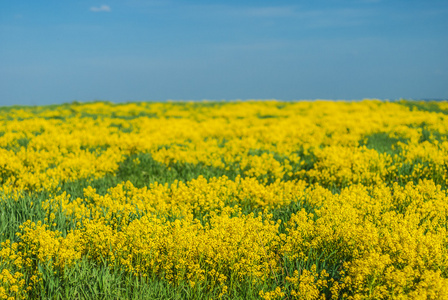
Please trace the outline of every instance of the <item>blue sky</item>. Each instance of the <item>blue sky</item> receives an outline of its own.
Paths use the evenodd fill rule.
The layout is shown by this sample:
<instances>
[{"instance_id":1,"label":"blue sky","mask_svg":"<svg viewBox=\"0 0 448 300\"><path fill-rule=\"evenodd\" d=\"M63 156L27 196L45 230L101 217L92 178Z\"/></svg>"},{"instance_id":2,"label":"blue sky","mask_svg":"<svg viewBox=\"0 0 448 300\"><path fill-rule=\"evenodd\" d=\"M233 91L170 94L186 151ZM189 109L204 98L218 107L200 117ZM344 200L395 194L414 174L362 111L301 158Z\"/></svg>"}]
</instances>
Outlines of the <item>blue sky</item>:
<instances>
[{"instance_id":1,"label":"blue sky","mask_svg":"<svg viewBox=\"0 0 448 300\"><path fill-rule=\"evenodd\" d=\"M0 0L0 105L40 105L76 101L107 100L117 102L129 101L268 99L290 100L311 99L347 99L377 98L384 99L411 98L448 98L448 1L384 0L262 1L140 0L62 1Z\"/></svg>"}]
</instances>

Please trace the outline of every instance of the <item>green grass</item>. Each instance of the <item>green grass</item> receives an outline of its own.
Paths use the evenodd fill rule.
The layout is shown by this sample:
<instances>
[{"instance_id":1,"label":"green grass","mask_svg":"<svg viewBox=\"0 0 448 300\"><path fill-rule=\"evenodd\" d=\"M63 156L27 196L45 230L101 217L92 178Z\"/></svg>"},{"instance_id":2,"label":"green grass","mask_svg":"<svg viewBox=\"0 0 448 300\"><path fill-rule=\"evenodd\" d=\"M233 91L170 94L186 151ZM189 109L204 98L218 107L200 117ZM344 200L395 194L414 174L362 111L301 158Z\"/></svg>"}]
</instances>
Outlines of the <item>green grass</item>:
<instances>
[{"instance_id":1,"label":"green grass","mask_svg":"<svg viewBox=\"0 0 448 300\"><path fill-rule=\"evenodd\" d=\"M107 262L100 264L87 259L82 259L70 267L63 270L54 270L51 266L51 260L46 264L39 264L38 269L43 279L28 297L38 299L193 299L216 299L220 292L220 287L209 289L210 283L205 282L191 287L188 283L182 282L174 284L170 284L160 279L147 277L138 277L130 274L124 270L107 266ZM316 265L318 273L325 268L332 278L338 278L342 263L335 265L328 264L328 259L323 254L313 253L311 249L308 254L311 258L305 261L284 259L282 272L274 274L268 282L253 282L250 277L240 280L231 280L228 292L222 299L259 299L259 290L269 291L273 290L281 283L285 283L283 291L288 291L292 287L285 281L286 276L292 276L294 270L310 270L312 265Z\"/></svg>"},{"instance_id":2,"label":"green grass","mask_svg":"<svg viewBox=\"0 0 448 300\"><path fill-rule=\"evenodd\" d=\"M390 137L386 132L380 132L369 135L365 137L367 141L364 144L364 141L360 142L360 145L365 145L369 149L373 149L380 153L386 153L390 155L397 154L401 151L397 148L393 149L393 146L396 146L398 142L402 142L406 143L408 140L401 138L394 138Z\"/></svg>"},{"instance_id":3,"label":"green grass","mask_svg":"<svg viewBox=\"0 0 448 300\"><path fill-rule=\"evenodd\" d=\"M3 242L8 239L12 241L17 241L16 232L19 232L19 226L23 224L25 221L30 220L34 222L41 221L43 222L46 216L46 213L41 206L41 203L47 199L48 195L46 192L30 195L25 195L17 200L17 201L9 197L2 199L0 203L0 242Z\"/></svg>"},{"instance_id":4,"label":"green grass","mask_svg":"<svg viewBox=\"0 0 448 300\"><path fill-rule=\"evenodd\" d=\"M448 110L441 109L437 101L416 101L402 100L398 102L399 104L407 107L412 111L416 111L416 110L420 111L433 112L445 114L448 114Z\"/></svg>"},{"instance_id":5,"label":"green grass","mask_svg":"<svg viewBox=\"0 0 448 300\"><path fill-rule=\"evenodd\" d=\"M124 161L120 163L118 170L115 174L108 174L102 178L93 180L87 179L83 179L72 182L68 182L61 185L61 192L65 191L74 197L82 197L84 188L91 186L96 189L99 194L104 195L110 187L114 187L119 183L129 181L136 187L141 188L155 182L171 185L175 180L185 182L198 178L201 175L207 179L214 177L226 176L230 179L235 179L239 172L226 170L209 166L203 164L173 163L169 167L153 159L150 154L141 153L128 156ZM140 162L136 163L137 158Z\"/></svg>"},{"instance_id":6,"label":"green grass","mask_svg":"<svg viewBox=\"0 0 448 300\"><path fill-rule=\"evenodd\" d=\"M135 276L130 274L123 270L111 268L105 264L98 264L90 260L83 259L72 266L61 271L52 269L50 262L38 266L39 273L42 274L42 280L40 284L33 292L29 298L52 299L147 299L200 299L204 294L201 288L194 289L185 285L171 285L166 282L161 280Z\"/></svg>"}]
</instances>

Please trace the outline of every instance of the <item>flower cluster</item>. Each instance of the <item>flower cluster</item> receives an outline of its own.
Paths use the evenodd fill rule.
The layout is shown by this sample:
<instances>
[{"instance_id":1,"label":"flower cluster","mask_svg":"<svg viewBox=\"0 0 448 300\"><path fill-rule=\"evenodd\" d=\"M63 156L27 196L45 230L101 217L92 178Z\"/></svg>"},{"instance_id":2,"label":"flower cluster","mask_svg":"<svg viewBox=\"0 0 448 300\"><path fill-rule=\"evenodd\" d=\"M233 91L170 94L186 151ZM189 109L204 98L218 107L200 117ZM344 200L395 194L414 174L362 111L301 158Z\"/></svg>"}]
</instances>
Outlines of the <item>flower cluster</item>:
<instances>
[{"instance_id":1,"label":"flower cluster","mask_svg":"<svg viewBox=\"0 0 448 300\"><path fill-rule=\"evenodd\" d=\"M23 202L40 214L20 221L13 236L5 236L7 228L0 227L0 299L20 299L39 294L51 276L66 277L77 264L87 261L146 280L161 280L173 286L185 284L192 289L201 286L217 297L231 298L247 284L263 299L406 299L448 299L448 177L448 103L437 103L438 110L410 109L407 102L392 103L371 100L358 102L299 102L257 101L222 103L136 103L117 105L104 102L66 105L55 107L15 108L0 111L0 209L18 220L25 210ZM196 170L200 175L185 181L175 177ZM111 179L118 175L128 177L117 183ZM80 186L82 192L73 196L70 191ZM151 181L157 174L164 182ZM8 220L9 215L2 213L1 220ZM92 184L102 181L103 187Z\"/></svg>"}]
</instances>

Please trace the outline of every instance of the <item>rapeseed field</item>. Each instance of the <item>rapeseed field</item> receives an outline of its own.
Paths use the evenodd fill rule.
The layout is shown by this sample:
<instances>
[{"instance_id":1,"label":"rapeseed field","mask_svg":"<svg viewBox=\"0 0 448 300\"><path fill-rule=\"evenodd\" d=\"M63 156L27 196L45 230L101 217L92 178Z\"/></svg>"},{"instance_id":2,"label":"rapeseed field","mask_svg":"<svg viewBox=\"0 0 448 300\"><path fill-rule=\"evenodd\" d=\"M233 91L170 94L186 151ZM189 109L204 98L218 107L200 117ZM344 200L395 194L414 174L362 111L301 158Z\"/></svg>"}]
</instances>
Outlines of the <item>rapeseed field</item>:
<instances>
[{"instance_id":1,"label":"rapeseed field","mask_svg":"<svg viewBox=\"0 0 448 300\"><path fill-rule=\"evenodd\" d=\"M429 102L364 100L359 102L306 101L302 102L283 102L277 101L146 103L113 104L108 102L76 103L53 106L0 108L0 299L354 299L448 299L448 102Z\"/></svg>"}]
</instances>

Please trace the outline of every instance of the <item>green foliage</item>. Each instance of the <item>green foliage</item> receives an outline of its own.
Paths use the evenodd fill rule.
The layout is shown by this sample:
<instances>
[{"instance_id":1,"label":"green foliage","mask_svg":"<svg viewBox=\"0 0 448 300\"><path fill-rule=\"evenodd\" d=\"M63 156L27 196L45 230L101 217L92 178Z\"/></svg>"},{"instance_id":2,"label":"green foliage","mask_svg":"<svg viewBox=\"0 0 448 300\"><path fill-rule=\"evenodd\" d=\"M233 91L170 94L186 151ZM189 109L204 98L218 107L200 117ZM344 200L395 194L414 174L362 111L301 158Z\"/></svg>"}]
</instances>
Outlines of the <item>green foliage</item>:
<instances>
[{"instance_id":1,"label":"green foliage","mask_svg":"<svg viewBox=\"0 0 448 300\"><path fill-rule=\"evenodd\" d=\"M448 114L448 110L442 109L439 105L437 101L416 101L402 100L398 102L398 103L409 108L411 111L420 110L418 111L434 112L439 113Z\"/></svg>"},{"instance_id":2,"label":"green foliage","mask_svg":"<svg viewBox=\"0 0 448 300\"><path fill-rule=\"evenodd\" d=\"M7 197L1 197L0 204L0 242L3 242L8 239L12 241L17 241L16 233L20 231L19 228L25 221L30 220L34 222L40 221L44 221L46 214L41 205L41 203L47 199L48 195L47 193L42 193L30 195L25 194L17 200Z\"/></svg>"},{"instance_id":3,"label":"green foliage","mask_svg":"<svg viewBox=\"0 0 448 300\"><path fill-rule=\"evenodd\" d=\"M39 264L38 269L42 279L39 286L30 297L42 299L199 299L203 294L199 289L195 290L190 288L185 285L177 286L172 286L165 282L160 280L143 277L138 277L129 274L123 270L111 268L104 264L97 264L87 259L83 259L72 266L61 271L52 269L50 261L46 264Z\"/></svg>"},{"instance_id":4,"label":"green foliage","mask_svg":"<svg viewBox=\"0 0 448 300\"><path fill-rule=\"evenodd\" d=\"M378 132L380 133L375 133L365 137L360 143L360 145L365 145L369 149L373 149L380 153L386 153L390 155L397 154L399 153L399 148L393 149L393 146L397 146L397 142L402 142L406 143L408 140L401 138L394 138L390 137L388 133L382 132Z\"/></svg>"}]
</instances>

